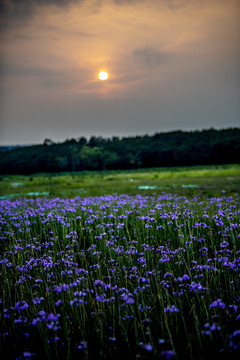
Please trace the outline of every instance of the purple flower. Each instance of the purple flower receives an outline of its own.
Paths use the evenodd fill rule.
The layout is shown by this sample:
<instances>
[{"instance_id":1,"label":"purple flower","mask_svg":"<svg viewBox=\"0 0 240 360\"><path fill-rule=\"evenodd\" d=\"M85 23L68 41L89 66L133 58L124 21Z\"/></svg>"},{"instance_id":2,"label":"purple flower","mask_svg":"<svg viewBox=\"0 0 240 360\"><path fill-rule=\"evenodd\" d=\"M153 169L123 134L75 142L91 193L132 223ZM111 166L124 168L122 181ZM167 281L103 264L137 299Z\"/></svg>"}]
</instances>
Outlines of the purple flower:
<instances>
[{"instance_id":1,"label":"purple flower","mask_svg":"<svg viewBox=\"0 0 240 360\"><path fill-rule=\"evenodd\" d=\"M151 352L153 350L153 346L149 343L147 344L143 344L141 345L141 349L147 352Z\"/></svg>"},{"instance_id":2,"label":"purple flower","mask_svg":"<svg viewBox=\"0 0 240 360\"><path fill-rule=\"evenodd\" d=\"M173 305L171 307L169 306L166 308L164 310L165 313L169 312L174 313L175 312L179 312L179 309L175 307L177 306Z\"/></svg>"},{"instance_id":3,"label":"purple flower","mask_svg":"<svg viewBox=\"0 0 240 360\"><path fill-rule=\"evenodd\" d=\"M23 355L24 358L30 358L35 354L33 354L29 352L24 352Z\"/></svg>"},{"instance_id":4,"label":"purple flower","mask_svg":"<svg viewBox=\"0 0 240 360\"><path fill-rule=\"evenodd\" d=\"M181 282L184 281L190 280L190 277L186 274L184 274L183 277L178 277L178 279L177 280Z\"/></svg>"},{"instance_id":5,"label":"purple flower","mask_svg":"<svg viewBox=\"0 0 240 360\"><path fill-rule=\"evenodd\" d=\"M127 300L125 300L125 303L129 304L133 304L134 303L134 299L133 299L130 297L129 296Z\"/></svg>"},{"instance_id":6,"label":"purple flower","mask_svg":"<svg viewBox=\"0 0 240 360\"><path fill-rule=\"evenodd\" d=\"M223 309L225 308L225 304L223 303L221 299L218 299L211 304L209 306L210 310L212 308L219 308Z\"/></svg>"},{"instance_id":7,"label":"purple flower","mask_svg":"<svg viewBox=\"0 0 240 360\"><path fill-rule=\"evenodd\" d=\"M24 301L20 301L22 302L17 302L15 305L16 310L20 312L21 311L26 309L30 306Z\"/></svg>"},{"instance_id":8,"label":"purple flower","mask_svg":"<svg viewBox=\"0 0 240 360\"><path fill-rule=\"evenodd\" d=\"M44 300L44 298L42 297L40 298L33 298L32 301L35 305L38 304L40 304L42 300L43 302Z\"/></svg>"},{"instance_id":9,"label":"purple flower","mask_svg":"<svg viewBox=\"0 0 240 360\"><path fill-rule=\"evenodd\" d=\"M57 307L63 304L63 301L61 300L59 300L55 303Z\"/></svg>"},{"instance_id":10,"label":"purple flower","mask_svg":"<svg viewBox=\"0 0 240 360\"><path fill-rule=\"evenodd\" d=\"M77 348L80 350L88 348L87 347L87 342L83 341L81 341Z\"/></svg>"},{"instance_id":11,"label":"purple flower","mask_svg":"<svg viewBox=\"0 0 240 360\"><path fill-rule=\"evenodd\" d=\"M162 351L160 354L160 358L166 360L174 359L175 357L175 353L171 350L165 350L167 351Z\"/></svg>"},{"instance_id":12,"label":"purple flower","mask_svg":"<svg viewBox=\"0 0 240 360\"><path fill-rule=\"evenodd\" d=\"M240 329L235 331L230 335L229 340L229 345L230 349L235 350L240 349Z\"/></svg>"}]
</instances>

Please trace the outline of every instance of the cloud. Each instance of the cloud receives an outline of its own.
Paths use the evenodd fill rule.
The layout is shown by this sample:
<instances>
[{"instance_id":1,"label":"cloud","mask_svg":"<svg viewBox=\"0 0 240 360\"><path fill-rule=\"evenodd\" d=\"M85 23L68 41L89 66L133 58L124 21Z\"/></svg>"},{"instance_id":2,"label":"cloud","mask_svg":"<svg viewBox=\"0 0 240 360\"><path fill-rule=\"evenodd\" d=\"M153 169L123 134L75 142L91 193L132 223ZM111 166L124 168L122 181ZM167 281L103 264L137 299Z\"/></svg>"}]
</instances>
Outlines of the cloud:
<instances>
[{"instance_id":1,"label":"cloud","mask_svg":"<svg viewBox=\"0 0 240 360\"><path fill-rule=\"evenodd\" d=\"M223 0L0 0L0 26L4 27L16 25L22 22L30 19L33 15L44 7L54 6L58 8L62 8L70 6L75 4L80 5L84 3L86 4L88 8L92 8L93 13L99 10L102 6L110 4L109 2L117 6L133 6L136 8L140 8L142 4L144 4L149 7L153 4L156 9L162 9L167 8L174 11L183 8L190 6L202 6L207 3L216 3L219 1L225 1ZM229 0L229 2L237 2L240 0Z\"/></svg>"},{"instance_id":2,"label":"cloud","mask_svg":"<svg viewBox=\"0 0 240 360\"><path fill-rule=\"evenodd\" d=\"M10 19L14 19L19 20L29 18L35 11L43 6L55 6L60 8L69 6L73 4L80 4L90 2L89 0L1 0L0 7L1 21ZM174 9L183 7L188 5L192 3L196 4L204 2L206 0L141 0L111 0L113 4L120 6L131 5L139 6L143 3L147 4L154 3L161 7L163 6ZM107 0L95 0L91 1L91 6L97 5L98 7L107 3Z\"/></svg>"},{"instance_id":3,"label":"cloud","mask_svg":"<svg viewBox=\"0 0 240 360\"><path fill-rule=\"evenodd\" d=\"M165 6L171 9L176 9L181 8L187 6L192 3L200 3L203 1L195 0L113 0L113 2L117 5L121 5L119 6L126 5L136 5L140 4L144 2L147 4L151 3L155 3L160 6Z\"/></svg>"},{"instance_id":4,"label":"cloud","mask_svg":"<svg viewBox=\"0 0 240 360\"><path fill-rule=\"evenodd\" d=\"M150 67L148 66L153 67L157 66L160 64L164 63L167 55L168 54L159 52L152 48L148 47L144 48L135 49L133 52L133 55L136 61L142 65L145 66Z\"/></svg>"},{"instance_id":5,"label":"cloud","mask_svg":"<svg viewBox=\"0 0 240 360\"><path fill-rule=\"evenodd\" d=\"M0 76L2 79L6 78L18 79L24 83L25 79L33 79L40 83L43 88L56 88L60 86L67 86L73 82L73 78L68 71L63 72L62 70L48 69L43 67L39 67L35 66L36 67L17 65L19 64L13 64L5 63L0 65Z\"/></svg>"},{"instance_id":6,"label":"cloud","mask_svg":"<svg viewBox=\"0 0 240 360\"><path fill-rule=\"evenodd\" d=\"M146 0L113 0L113 2L117 5L130 5L138 3L141 3L145 1Z\"/></svg>"},{"instance_id":7,"label":"cloud","mask_svg":"<svg viewBox=\"0 0 240 360\"><path fill-rule=\"evenodd\" d=\"M81 3L86 0L2 0L0 4L0 13L1 15L0 20L0 24L4 26L9 25L9 21L13 20L17 21L25 20L32 16L36 10L43 6L51 6L53 5L57 7L63 7L68 6L75 3Z\"/></svg>"},{"instance_id":8,"label":"cloud","mask_svg":"<svg viewBox=\"0 0 240 360\"><path fill-rule=\"evenodd\" d=\"M26 67L14 64L10 64L6 63L5 64L1 64L0 71L1 76L9 76L20 77L44 76L50 76L53 72L47 69L34 67L30 67L28 66Z\"/></svg>"}]
</instances>

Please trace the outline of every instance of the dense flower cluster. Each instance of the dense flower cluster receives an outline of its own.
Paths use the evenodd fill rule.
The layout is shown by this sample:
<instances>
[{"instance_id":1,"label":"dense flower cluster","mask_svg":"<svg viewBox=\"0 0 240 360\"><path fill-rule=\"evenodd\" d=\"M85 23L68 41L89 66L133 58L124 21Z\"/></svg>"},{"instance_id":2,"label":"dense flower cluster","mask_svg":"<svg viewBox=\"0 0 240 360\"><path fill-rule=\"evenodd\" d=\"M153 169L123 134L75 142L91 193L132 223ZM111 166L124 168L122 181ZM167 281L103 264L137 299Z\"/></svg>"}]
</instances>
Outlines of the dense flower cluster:
<instances>
[{"instance_id":1,"label":"dense flower cluster","mask_svg":"<svg viewBox=\"0 0 240 360\"><path fill-rule=\"evenodd\" d=\"M132 357L173 358L183 359L192 356L197 359L206 358L208 344L216 342L215 351L225 354L229 358L239 352L240 312L239 296L240 274L240 197L203 198L199 196L190 198L167 194L159 196L138 196L116 195L92 198L56 199L19 199L15 201L0 200L0 281L1 285L0 306L0 341L1 351L7 351L9 359L67 358L71 353L71 358L93 359L97 353L99 357L110 358L128 351Z\"/></svg>"}]
</instances>

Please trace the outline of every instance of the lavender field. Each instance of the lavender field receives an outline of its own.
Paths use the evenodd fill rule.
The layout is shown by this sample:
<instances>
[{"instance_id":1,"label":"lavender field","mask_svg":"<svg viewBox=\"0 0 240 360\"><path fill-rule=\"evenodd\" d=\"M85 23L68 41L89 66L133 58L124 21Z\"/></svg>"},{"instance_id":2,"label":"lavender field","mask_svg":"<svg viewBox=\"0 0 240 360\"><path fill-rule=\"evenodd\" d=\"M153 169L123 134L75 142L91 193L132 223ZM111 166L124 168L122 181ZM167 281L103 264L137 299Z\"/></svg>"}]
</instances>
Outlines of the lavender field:
<instances>
[{"instance_id":1,"label":"lavender field","mask_svg":"<svg viewBox=\"0 0 240 360\"><path fill-rule=\"evenodd\" d=\"M143 196L118 195L67 199L55 198L0 200L0 288L0 355L2 359L26 360L55 359L177 359L237 359L240 354L240 200L238 193L231 197L223 192L221 197L183 196L167 194Z\"/></svg>"}]
</instances>

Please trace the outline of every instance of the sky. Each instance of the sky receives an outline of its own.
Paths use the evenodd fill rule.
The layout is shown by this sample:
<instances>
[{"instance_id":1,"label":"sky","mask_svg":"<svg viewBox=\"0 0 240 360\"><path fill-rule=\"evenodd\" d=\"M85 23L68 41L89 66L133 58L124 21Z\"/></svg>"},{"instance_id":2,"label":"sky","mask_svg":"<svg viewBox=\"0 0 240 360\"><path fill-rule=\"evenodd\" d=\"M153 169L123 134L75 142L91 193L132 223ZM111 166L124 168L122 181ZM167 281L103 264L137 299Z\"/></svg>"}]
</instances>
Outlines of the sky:
<instances>
[{"instance_id":1,"label":"sky","mask_svg":"<svg viewBox=\"0 0 240 360\"><path fill-rule=\"evenodd\" d=\"M240 127L240 0L1 0L0 5L0 145L34 144L42 143L46 137L58 142L72 138L96 136L108 137L141 135L176 130L198 130L212 128ZM107 81L98 80L98 73L102 70L108 71L109 77Z\"/></svg>"}]
</instances>

